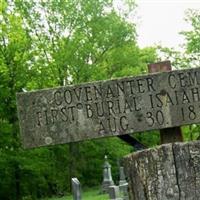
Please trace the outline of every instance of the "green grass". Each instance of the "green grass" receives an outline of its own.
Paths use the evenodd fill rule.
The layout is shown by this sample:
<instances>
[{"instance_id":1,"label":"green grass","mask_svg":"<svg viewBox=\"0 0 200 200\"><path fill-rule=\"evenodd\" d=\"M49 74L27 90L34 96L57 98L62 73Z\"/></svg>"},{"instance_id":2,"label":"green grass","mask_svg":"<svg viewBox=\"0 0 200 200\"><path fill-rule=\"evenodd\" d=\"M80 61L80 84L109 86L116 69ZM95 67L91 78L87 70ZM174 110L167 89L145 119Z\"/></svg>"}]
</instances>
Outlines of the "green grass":
<instances>
[{"instance_id":1,"label":"green grass","mask_svg":"<svg viewBox=\"0 0 200 200\"><path fill-rule=\"evenodd\" d=\"M99 194L99 190L95 189L92 190L91 188L90 190L82 192L82 200L107 200L109 199L108 194ZM57 197L45 199L43 200L73 200L73 199L72 195L67 195L69 196L65 196L60 198Z\"/></svg>"}]
</instances>

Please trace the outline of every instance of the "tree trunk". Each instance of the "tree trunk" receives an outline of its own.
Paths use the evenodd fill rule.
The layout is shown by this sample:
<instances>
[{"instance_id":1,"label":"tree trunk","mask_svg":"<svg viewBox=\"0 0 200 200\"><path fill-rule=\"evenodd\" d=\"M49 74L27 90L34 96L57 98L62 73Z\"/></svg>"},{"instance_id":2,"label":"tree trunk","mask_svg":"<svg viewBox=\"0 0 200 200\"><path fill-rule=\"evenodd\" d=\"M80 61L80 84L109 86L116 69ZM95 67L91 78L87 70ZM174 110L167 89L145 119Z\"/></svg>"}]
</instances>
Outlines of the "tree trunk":
<instances>
[{"instance_id":1,"label":"tree trunk","mask_svg":"<svg viewBox=\"0 0 200 200\"><path fill-rule=\"evenodd\" d=\"M200 141L194 141L196 142L182 143L166 144L158 147L137 152L129 155L124 158L123 163L125 168L125 172L128 179L129 185L129 192L130 200L200 200Z\"/></svg>"},{"instance_id":2,"label":"tree trunk","mask_svg":"<svg viewBox=\"0 0 200 200\"><path fill-rule=\"evenodd\" d=\"M71 180L73 177L77 177L78 173L77 175L77 170L79 166L77 166L77 161L81 162L80 161L81 157L80 159L79 148L79 143L70 143L69 146L69 166L68 164L69 168L69 178L70 190L72 193L72 189Z\"/></svg>"}]
</instances>

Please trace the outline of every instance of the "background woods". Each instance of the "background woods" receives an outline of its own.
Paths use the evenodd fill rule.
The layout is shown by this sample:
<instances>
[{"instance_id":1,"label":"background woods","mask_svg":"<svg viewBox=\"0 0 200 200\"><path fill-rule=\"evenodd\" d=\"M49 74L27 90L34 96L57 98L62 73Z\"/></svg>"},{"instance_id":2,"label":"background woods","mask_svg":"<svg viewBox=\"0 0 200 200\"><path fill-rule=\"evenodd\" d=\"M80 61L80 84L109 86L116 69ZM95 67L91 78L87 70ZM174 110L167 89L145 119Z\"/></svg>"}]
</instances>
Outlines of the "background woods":
<instances>
[{"instance_id":1,"label":"background woods","mask_svg":"<svg viewBox=\"0 0 200 200\"><path fill-rule=\"evenodd\" d=\"M55 1L57 0L45 1L30 0L25 1L17 0L13 1L0 0L0 7L0 181L0 199L8 200L13 199L35 199L70 192L70 181L73 176L78 176L83 186L92 187L102 182L102 168L104 155L107 154L114 166L113 171L114 179L118 176L117 161L124 155L132 151L132 147L128 146L117 138L112 138L65 145L59 145L52 147L46 147L25 151L21 147L15 97L17 92L28 90L86 82L96 80L108 79L121 76L127 76L145 73L147 64L159 59L160 55L173 61L174 66L181 67L188 67L199 66L200 40L199 36L200 26L200 14L198 10L189 10L186 17L188 21L192 26L192 30L181 32L185 37L185 52L180 52L170 49L159 47L159 55L154 46L142 49L138 47L137 40L136 24L130 20L130 15L135 12L135 2L131 0L123 1L123 5L120 10L112 0L93 0L87 1L81 0ZM148 146L156 145L160 140L155 132L152 136L137 133L137 138ZM185 138L194 139L198 136L199 126L185 127Z\"/></svg>"}]
</instances>

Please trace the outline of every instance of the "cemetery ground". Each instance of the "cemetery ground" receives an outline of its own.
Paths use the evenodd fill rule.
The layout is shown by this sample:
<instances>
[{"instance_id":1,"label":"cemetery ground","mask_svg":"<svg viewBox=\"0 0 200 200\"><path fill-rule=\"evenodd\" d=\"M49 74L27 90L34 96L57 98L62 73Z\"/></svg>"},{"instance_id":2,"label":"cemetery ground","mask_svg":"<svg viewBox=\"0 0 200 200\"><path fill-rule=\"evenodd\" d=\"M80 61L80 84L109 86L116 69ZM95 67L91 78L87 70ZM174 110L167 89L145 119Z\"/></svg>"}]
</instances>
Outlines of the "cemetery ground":
<instances>
[{"instance_id":1,"label":"cemetery ground","mask_svg":"<svg viewBox=\"0 0 200 200\"><path fill-rule=\"evenodd\" d=\"M84 190L82 194L82 199L87 200L107 200L109 199L108 194L100 194L100 188L95 188L91 189L87 189L89 190L86 189L86 191ZM62 197L60 197L46 198L42 200L73 200L73 196L70 194L66 195Z\"/></svg>"}]
</instances>

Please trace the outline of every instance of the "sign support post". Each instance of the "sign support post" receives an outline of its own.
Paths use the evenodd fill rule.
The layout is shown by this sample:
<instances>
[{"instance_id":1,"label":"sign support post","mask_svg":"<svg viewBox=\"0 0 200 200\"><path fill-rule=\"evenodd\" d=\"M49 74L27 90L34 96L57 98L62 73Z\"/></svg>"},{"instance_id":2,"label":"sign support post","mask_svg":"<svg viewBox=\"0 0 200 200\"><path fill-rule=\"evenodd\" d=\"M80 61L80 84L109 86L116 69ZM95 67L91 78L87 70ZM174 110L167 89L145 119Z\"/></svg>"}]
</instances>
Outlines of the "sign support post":
<instances>
[{"instance_id":1,"label":"sign support post","mask_svg":"<svg viewBox=\"0 0 200 200\"><path fill-rule=\"evenodd\" d=\"M180 127L174 127L172 128L161 129L160 132L160 136L161 144L170 143L178 142L182 142L183 140L181 129ZM164 62L160 62L149 64L148 67L148 72L151 73L161 72L172 71L171 62L169 61L162 61Z\"/></svg>"}]
</instances>

